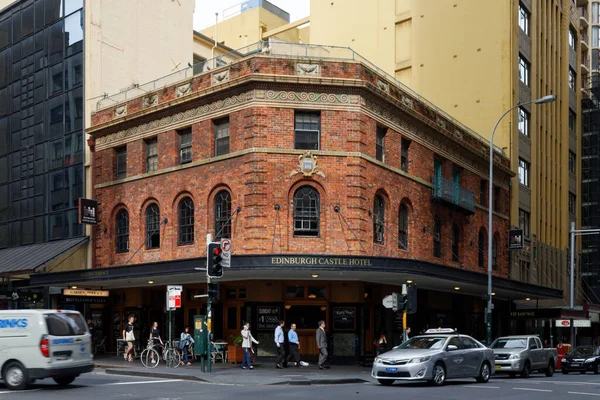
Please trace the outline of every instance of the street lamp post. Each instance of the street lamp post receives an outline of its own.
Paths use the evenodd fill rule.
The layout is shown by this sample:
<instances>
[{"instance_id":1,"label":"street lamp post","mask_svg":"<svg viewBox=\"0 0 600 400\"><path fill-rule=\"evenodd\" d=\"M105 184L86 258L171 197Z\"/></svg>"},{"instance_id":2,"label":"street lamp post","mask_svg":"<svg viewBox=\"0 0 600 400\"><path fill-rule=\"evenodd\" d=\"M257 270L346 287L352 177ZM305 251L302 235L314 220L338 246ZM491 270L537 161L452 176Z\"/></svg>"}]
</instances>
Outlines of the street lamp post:
<instances>
[{"instance_id":1,"label":"street lamp post","mask_svg":"<svg viewBox=\"0 0 600 400\"><path fill-rule=\"evenodd\" d=\"M493 206L493 154L494 156L493 141L494 135L497 128L502 119L513 110L521 106L531 104L544 104L554 102L557 98L553 95L548 95L533 101L523 103L519 103L508 110L499 118L494 127L490 138L489 149L489 173L488 220L488 278L487 301L486 319L487 333L487 341L488 345L491 344L492 336L492 327L491 323L492 311L492 254L493 232L492 228Z\"/></svg>"}]
</instances>

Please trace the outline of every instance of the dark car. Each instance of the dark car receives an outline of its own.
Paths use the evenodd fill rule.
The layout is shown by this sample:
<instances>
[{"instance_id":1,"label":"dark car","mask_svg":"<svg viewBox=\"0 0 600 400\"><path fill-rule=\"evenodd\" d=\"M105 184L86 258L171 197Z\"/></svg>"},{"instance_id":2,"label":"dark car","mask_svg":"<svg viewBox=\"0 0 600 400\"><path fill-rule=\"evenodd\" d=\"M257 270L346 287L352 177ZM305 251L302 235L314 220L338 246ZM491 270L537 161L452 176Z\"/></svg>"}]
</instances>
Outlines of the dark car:
<instances>
[{"instance_id":1,"label":"dark car","mask_svg":"<svg viewBox=\"0 0 600 400\"><path fill-rule=\"evenodd\" d=\"M562 373L567 374L570 372L579 372L584 375L588 371L592 371L597 375L600 371L600 347L592 346L580 346L573 349L571 352L567 353L562 361Z\"/></svg>"}]
</instances>

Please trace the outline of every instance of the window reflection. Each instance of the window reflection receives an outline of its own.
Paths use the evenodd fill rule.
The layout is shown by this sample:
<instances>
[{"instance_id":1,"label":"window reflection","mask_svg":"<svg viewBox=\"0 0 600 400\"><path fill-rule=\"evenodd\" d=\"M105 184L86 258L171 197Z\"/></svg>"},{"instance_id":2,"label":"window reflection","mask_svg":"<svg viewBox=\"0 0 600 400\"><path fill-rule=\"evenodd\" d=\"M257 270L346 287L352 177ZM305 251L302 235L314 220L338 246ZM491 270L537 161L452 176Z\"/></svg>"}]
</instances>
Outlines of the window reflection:
<instances>
[{"instance_id":1,"label":"window reflection","mask_svg":"<svg viewBox=\"0 0 600 400\"><path fill-rule=\"evenodd\" d=\"M78 54L65 60L65 73L64 71L66 89L69 90L83 82L83 72L82 57L82 53Z\"/></svg>"},{"instance_id":2,"label":"window reflection","mask_svg":"<svg viewBox=\"0 0 600 400\"><path fill-rule=\"evenodd\" d=\"M83 48L83 14L80 10L79 12L73 14L65 19L65 40L66 56L74 54L81 51Z\"/></svg>"}]
</instances>

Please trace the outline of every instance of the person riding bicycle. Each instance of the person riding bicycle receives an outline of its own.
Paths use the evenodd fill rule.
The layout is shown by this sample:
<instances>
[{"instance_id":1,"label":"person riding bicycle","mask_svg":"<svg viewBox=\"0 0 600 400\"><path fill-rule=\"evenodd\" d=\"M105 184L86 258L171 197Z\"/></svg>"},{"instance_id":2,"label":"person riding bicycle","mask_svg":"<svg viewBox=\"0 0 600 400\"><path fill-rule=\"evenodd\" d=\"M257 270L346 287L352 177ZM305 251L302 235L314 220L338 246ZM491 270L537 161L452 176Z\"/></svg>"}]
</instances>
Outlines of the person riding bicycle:
<instances>
[{"instance_id":1,"label":"person riding bicycle","mask_svg":"<svg viewBox=\"0 0 600 400\"><path fill-rule=\"evenodd\" d=\"M183 352L183 358L181 362L181 365L191 365L191 364L188 359L188 357L189 345L194 343L194 341L192 337L189 332L189 327L186 326L183 332L181 333L180 338L179 347Z\"/></svg>"},{"instance_id":2,"label":"person riding bicycle","mask_svg":"<svg viewBox=\"0 0 600 400\"><path fill-rule=\"evenodd\" d=\"M165 346L160 336L160 332L158 328L158 322L154 322L152 327L150 331L150 335L149 340L152 341L153 347L156 351L160 358L161 350L161 346ZM159 361L154 359L154 353L152 353L152 362L154 363Z\"/></svg>"}]
</instances>

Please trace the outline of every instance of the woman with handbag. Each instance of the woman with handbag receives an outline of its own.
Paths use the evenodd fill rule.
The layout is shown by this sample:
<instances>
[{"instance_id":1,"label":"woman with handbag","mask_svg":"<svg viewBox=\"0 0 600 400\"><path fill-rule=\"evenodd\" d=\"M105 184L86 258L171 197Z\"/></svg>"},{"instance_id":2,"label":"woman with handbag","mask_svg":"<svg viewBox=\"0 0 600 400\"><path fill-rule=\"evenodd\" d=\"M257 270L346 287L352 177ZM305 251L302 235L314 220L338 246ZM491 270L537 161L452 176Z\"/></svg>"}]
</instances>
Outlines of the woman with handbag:
<instances>
[{"instance_id":1,"label":"woman with handbag","mask_svg":"<svg viewBox=\"0 0 600 400\"><path fill-rule=\"evenodd\" d=\"M131 362L133 361L134 349L135 338L134 331L134 322L135 318L132 314L128 319L128 323L125 326L123 333L123 339L127 344L127 349L124 355L125 360Z\"/></svg>"},{"instance_id":2,"label":"woman with handbag","mask_svg":"<svg viewBox=\"0 0 600 400\"><path fill-rule=\"evenodd\" d=\"M243 339L242 346L244 353L244 357L242 363L242 369L246 369L246 367L253 369L251 362L250 352L255 353L252 349L252 343L259 344L259 343L252 335L250 331L250 323L246 322L241 333Z\"/></svg>"},{"instance_id":3,"label":"woman with handbag","mask_svg":"<svg viewBox=\"0 0 600 400\"><path fill-rule=\"evenodd\" d=\"M189 327L186 326L183 332L181 333L180 338L179 347L183 352L183 358L181 362L181 365L191 365L191 363L188 358L188 353L189 345L194 343L194 341L189 332Z\"/></svg>"}]
</instances>

